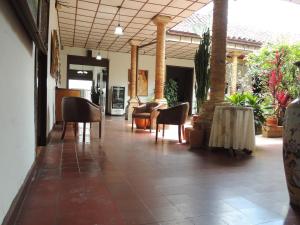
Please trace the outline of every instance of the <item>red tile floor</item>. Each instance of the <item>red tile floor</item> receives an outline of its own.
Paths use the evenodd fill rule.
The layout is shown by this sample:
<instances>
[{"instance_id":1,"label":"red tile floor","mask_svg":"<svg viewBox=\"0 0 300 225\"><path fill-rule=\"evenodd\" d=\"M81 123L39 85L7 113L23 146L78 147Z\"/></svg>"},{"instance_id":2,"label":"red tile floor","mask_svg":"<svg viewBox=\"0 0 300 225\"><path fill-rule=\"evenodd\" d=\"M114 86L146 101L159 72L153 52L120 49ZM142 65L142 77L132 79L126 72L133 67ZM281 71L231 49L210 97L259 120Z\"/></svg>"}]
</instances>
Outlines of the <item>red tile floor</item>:
<instances>
[{"instance_id":1,"label":"red tile floor","mask_svg":"<svg viewBox=\"0 0 300 225\"><path fill-rule=\"evenodd\" d=\"M60 141L61 127L56 127L54 136L45 150L43 159L39 167L37 178L33 182L18 219L17 225L136 225L140 224L155 225L241 225L260 224L269 225L292 224L300 224L300 216L289 206L281 155L282 144L280 139L257 139L257 149L253 155L238 154L235 158L222 151L214 152L201 150L197 151L190 151L187 145L177 143L177 136L172 137L172 131L166 131L166 139L155 144L154 133L142 130L135 130L132 134L130 126L121 117L107 117L104 122L103 137L99 141L97 125L92 128L91 139L88 133L86 143L81 143L82 135L75 139L70 128L66 135L65 141ZM174 134L178 133L175 126Z\"/></svg>"}]
</instances>

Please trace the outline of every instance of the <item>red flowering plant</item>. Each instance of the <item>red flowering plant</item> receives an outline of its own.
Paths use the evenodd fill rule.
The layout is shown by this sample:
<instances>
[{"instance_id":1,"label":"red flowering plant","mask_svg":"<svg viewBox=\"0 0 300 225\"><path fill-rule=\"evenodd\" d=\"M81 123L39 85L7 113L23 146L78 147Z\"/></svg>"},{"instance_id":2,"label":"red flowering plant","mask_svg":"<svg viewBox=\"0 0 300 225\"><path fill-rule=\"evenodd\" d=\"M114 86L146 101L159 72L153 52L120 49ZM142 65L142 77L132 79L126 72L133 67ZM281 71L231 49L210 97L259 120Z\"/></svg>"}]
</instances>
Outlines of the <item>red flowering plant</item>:
<instances>
[{"instance_id":1,"label":"red flowering plant","mask_svg":"<svg viewBox=\"0 0 300 225\"><path fill-rule=\"evenodd\" d=\"M300 43L290 44L280 43L278 44L267 44L264 46L257 52L252 53L247 56L247 63L248 69L247 73L253 80L253 94L264 100L265 107L264 113L266 117L272 115L279 119L279 123L283 116L288 103L292 100L300 96L300 80L298 76L300 75L300 69L294 63L300 60Z\"/></svg>"},{"instance_id":2,"label":"red flowering plant","mask_svg":"<svg viewBox=\"0 0 300 225\"><path fill-rule=\"evenodd\" d=\"M281 48L281 52L277 50L275 54L275 58L272 62L273 66L273 69L269 72L268 76L268 81L269 89L271 93L273 101L272 104L273 104L274 114L279 119L283 117L286 108L290 99L290 95L286 89L285 88L284 76L283 70L284 64L285 50Z\"/></svg>"}]
</instances>

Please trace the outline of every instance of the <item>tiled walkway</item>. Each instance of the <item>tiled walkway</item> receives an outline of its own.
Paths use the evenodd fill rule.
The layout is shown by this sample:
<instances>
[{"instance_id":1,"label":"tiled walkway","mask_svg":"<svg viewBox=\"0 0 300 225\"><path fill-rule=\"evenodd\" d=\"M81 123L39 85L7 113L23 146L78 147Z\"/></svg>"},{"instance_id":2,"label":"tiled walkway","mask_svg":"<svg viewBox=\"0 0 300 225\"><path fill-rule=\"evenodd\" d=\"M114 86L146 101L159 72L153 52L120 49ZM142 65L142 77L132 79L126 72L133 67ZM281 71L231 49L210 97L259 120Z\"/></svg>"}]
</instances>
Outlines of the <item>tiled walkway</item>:
<instances>
[{"instance_id":1,"label":"tiled walkway","mask_svg":"<svg viewBox=\"0 0 300 225\"><path fill-rule=\"evenodd\" d=\"M33 183L18 220L18 225L135 225L139 224L164 225L239 225L260 224L269 225L292 224L300 224L297 214L289 207L281 154L281 139L257 139L258 150L251 157L240 153L236 158L230 157L225 153L202 151L193 152L188 150L188 146L178 144L175 135L174 140L161 140L155 145L154 134L147 131L131 131L124 119L119 117L107 117L104 124L103 137L100 141L97 137L97 126L93 127L91 139L87 138L86 145L81 142L81 136L75 140L70 129L63 143L59 139L61 132L60 127L56 128L55 134L50 144L46 149L44 157L40 166L37 179ZM170 132L166 131L167 137Z\"/></svg>"}]
</instances>

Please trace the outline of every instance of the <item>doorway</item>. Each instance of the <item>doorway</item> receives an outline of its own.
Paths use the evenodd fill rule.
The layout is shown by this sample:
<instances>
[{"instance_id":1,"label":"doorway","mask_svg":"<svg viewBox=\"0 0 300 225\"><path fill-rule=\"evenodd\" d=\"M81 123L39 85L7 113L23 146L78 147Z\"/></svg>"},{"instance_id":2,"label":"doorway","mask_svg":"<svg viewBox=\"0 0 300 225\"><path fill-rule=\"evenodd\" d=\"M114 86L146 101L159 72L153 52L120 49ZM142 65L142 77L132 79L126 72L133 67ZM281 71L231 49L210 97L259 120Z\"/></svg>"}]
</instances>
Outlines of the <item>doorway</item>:
<instances>
[{"instance_id":1,"label":"doorway","mask_svg":"<svg viewBox=\"0 0 300 225\"><path fill-rule=\"evenodd\" d=\"M166 81L170 80L168 79L173 79L177 84L178 85L178 89L177 93L179 102L189 102L190 106L189 111L189 115L191 115L192 111L193 88L193 80L194 68L188 67L173 66L167 65Z\"/></svg>"},{"instance_id":2,"label":"doorway","mask_svg":"<svg viewBox=\"0 0 300 225\"><path fill-rule=\"evenodd\" d=\"M47 55L43 54L40 50L36 49L35 54L35 72L34 91L35 113L35 125L36 141L36 145L39 146L45 146L47 143L47 131L46 133L47 125Z\"/></svg>"},{"instance_id":3,"label":"doorway","mask_svg":"<svg viewBox=\"0 0 300 225\"><path fill-rule=\"evenodd\" d=\"M82 97L87 98L85 99L91 100L91 88L93 85L97 86L102 94L101 95L99 104L102 106L105 111L105 114L107 114L108 96L108 80L109 63L108 59L104 59L98 60L94 58L90 55L86 56L82 56L68 55L67 60L67 89L80 89Z\"/></svg>"}]
</instances>

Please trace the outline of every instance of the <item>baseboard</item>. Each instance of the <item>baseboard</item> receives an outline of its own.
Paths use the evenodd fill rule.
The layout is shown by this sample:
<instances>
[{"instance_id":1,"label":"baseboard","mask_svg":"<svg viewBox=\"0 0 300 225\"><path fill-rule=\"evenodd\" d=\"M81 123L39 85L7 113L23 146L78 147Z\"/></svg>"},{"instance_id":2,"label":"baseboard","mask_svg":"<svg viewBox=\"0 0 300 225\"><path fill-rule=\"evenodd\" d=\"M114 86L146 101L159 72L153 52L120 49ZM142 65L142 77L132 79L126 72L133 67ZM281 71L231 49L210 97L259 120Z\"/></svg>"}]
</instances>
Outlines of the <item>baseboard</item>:
<instances>
[{"instance_id":1,"label":"baseboard","mask_svg":"<svg viewBox=\"0 0 300 225\"><path fill-rule=\"evenodd\" d=\"M3 220L2 225L14 225L17 221L18 216L24 200L30 188L32 183L35 179L37 174L37 170L40 159L42 157L43 153L42 153L36 158L27 174L27 175L23 183L15 197L11 204L11 205Z\"/></svg>"},{"instance_id":2,"label":"baseboard","mask_svg":"<svg viewBox=\"0 0 300 225\"><path fill-rule=\"evenodd\" d=\"M50 131L47 136L46 145L48 145L53 137L54 129L55 125L56 125L56 123L54 124L53 125Z\"/></svg>"}]
</instances>

